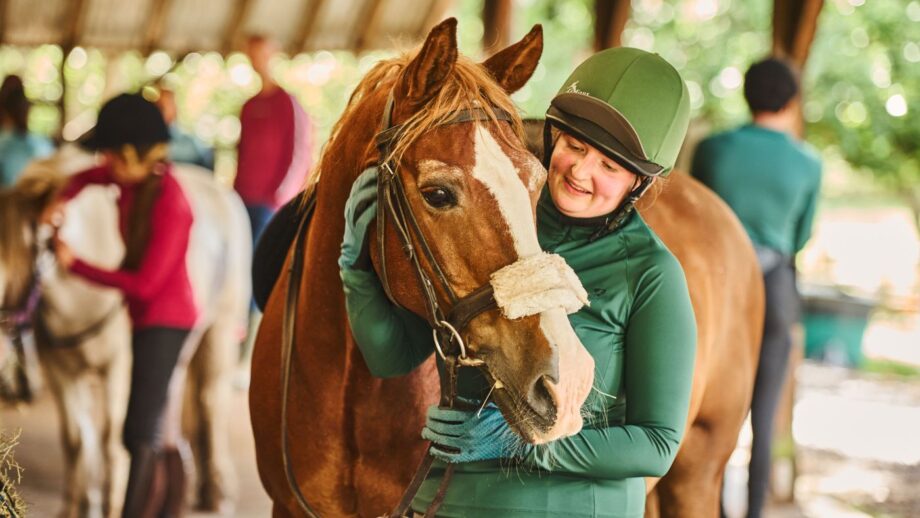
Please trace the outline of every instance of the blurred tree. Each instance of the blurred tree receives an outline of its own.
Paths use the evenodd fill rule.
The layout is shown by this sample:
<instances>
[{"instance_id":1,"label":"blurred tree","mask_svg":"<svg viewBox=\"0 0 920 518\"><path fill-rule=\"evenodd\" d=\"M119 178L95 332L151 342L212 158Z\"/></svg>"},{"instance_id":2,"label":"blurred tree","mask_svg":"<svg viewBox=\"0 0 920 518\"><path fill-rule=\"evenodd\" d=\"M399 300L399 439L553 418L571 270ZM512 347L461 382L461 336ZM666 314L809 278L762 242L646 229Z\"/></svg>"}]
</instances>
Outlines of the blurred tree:
<instances>
[{"instance_id":1,"label":"blurred tree","mask_svg":"<svg viewBox=\"0 0 920 518\"><path fill-rule=\"evenodd\" d=\"M920 125L916 122L920 109L920 1L888 0L834 0L828 2L820 19L818 31L805 77L806 93L804 109L808 139L825 153L841 156L854 168L867 174L902 197L913 211L915 224L920 233Z\"/></svg>"}]
</instances>

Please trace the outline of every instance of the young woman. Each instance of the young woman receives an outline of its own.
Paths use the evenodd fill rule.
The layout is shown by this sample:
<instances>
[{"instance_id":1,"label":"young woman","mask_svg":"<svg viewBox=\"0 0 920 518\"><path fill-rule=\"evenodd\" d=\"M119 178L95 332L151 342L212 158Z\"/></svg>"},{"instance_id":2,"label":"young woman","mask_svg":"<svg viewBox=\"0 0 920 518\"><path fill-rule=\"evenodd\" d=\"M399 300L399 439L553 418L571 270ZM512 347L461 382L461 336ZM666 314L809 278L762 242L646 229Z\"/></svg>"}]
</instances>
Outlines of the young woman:
<instances>
[{"instance_id":1,"label":"young woman","mask_svg":"<svg viewBox=\"0 0 920 518\"><path fill-rule=\"evenodd\" d=\"M61 193L60 200L65 203L89 184L112 184L119 188L119 227L126 244L126 255L120 268L112 271L99 268L76 258L66 243L56 240L55 249L59 264L89 281L121 290L126 300L133 325L132 345L133 359L130 395L122 440L131 456L129 478L123 511L124 517L173 516L178 514L184 499L184 470L175 468L178 450L163 451L163 418L171 379L185 342L198 317L186 266L186 256L193 217L191 209L167 162L169 132L157 107L138 95L123 94L112 99L102 107L94 132L85 145L102 153L104 164L75 175ZM168 481L163 472L170 466Z\"/></svg>"},{"instance_id":2,"label":"young woman","mask_svg":"<svg viewBox=\"0 0 920 518\"><path fill-rule=\"evenodd\" d=\"M658 179L672 169L690 119L688 89L674 68L658 56L636 49L621 48L602 51L587 59L569 77L547 111L545 134L548 180L537 207L537 233L542 249L564 256L590 294L590 305L569 316L572 326L596 363L595 387L604 395L590 405L592 418L578 434L550 443L547 448L507 447L499 439L511 433L501 413L493 404L476 413L430 407L423 437L434 443L433 454L442 462L458 463L438 516L582 516L643 517L646 489L644 478L664 476L676 455L687 417L696 343L696 325L684 275L679 263L633 209L634 202ZM432 353L431 333L424 321L390 305L366 256L366 230L375 213L376 178L370 173L357 180L346 208L346 230L339 261L352 331L373 372L407 373ZM436 493L445 464L439 464L412 503L415 512L424 512ZM462 397L481 401L489 390L483 381L459 382ZM461 369L461 376L479 377L477 370Z\"/></svg>"}]
</instances>

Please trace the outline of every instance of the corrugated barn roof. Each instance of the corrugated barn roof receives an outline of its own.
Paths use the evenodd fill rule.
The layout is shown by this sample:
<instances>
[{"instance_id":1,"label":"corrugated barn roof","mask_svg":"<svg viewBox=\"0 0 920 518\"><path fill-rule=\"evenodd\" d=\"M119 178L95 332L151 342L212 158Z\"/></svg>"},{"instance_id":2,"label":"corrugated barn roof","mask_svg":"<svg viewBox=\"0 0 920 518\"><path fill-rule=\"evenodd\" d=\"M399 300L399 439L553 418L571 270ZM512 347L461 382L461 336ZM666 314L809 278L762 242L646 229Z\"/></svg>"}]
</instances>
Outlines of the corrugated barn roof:
<instances>
[{"instance_id":1,"label":"corrugated barn roof","mask_svg":"<svg viewBox=\"0 0 920 518\"><path fill-rule=\"evenodd\" d=\"M396 42L409 43L420 40L443 15L451 0L39 0L0 0L0 43L27 46L54 43L64 47L81 46L117 51L135 49L147 53L156 50L178 53L214 50L225 53L238 49L245 35L253 33L271 34L291 53L316 50L346 50L355 51L392 47Z\"/></svg>"}]
</instances>

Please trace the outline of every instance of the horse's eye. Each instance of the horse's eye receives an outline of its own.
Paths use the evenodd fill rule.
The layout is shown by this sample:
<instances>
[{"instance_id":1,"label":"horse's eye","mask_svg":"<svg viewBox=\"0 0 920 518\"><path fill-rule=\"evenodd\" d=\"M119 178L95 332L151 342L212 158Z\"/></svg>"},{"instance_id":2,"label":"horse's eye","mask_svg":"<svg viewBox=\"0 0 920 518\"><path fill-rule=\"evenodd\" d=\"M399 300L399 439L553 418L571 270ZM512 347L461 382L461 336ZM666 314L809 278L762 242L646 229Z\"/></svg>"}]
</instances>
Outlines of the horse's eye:
<instances>
[{"instance_id":1,"label":"horse's eye","mask_svg":"<svg viewBox=\"0 0 920 518\"><path fill-rule=\"evenodd\" d=\"M449 189L442 187L430 187L422 190L422 195L428 205L436 209L443 209L455 206L457 202L455 195Z\"/></svg>"}]
</instances>

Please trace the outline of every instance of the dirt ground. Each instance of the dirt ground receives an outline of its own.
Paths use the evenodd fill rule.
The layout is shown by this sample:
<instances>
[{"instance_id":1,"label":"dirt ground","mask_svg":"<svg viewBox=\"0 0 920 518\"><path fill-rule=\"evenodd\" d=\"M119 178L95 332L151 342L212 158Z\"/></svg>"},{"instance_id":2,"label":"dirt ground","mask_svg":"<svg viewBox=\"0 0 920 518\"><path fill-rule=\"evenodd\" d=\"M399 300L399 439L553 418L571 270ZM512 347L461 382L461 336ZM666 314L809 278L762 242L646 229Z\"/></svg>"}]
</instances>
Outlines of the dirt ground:
<instances>
[{"instance_id":1,"label":"dirt ground","mask_svg":"<svg viewBox=\"0 0 920 518\"><path fill-rule=\"evenodd\" d=\"M767 514L771 518L853 518L869 516L903 518L920 516L920 383L859 373L843 369L807 363L799 369L797 400L794 413L794 433L796 440L796 504L774 505ZM22 429L21 443L15 456L25 469L20 491L30 506L29 516L41 517L54 516L60 508L62 480L62 454L58 439L57 417L52 402L46 393L34 406L20 409L3 409L0 413L0 422L6 430ZM241 493L234 515L241 517L262 517L270 515L270 503L258 481L245 392L235 393L233 415L237 417L231 430L234 458L240 480ZM738 449L727 471L727 510L730 518L743 515L746 452L749 436L742 434ZM209 516L204 514L191 514L193 518Z\"/></svg>"}]
</instances>

